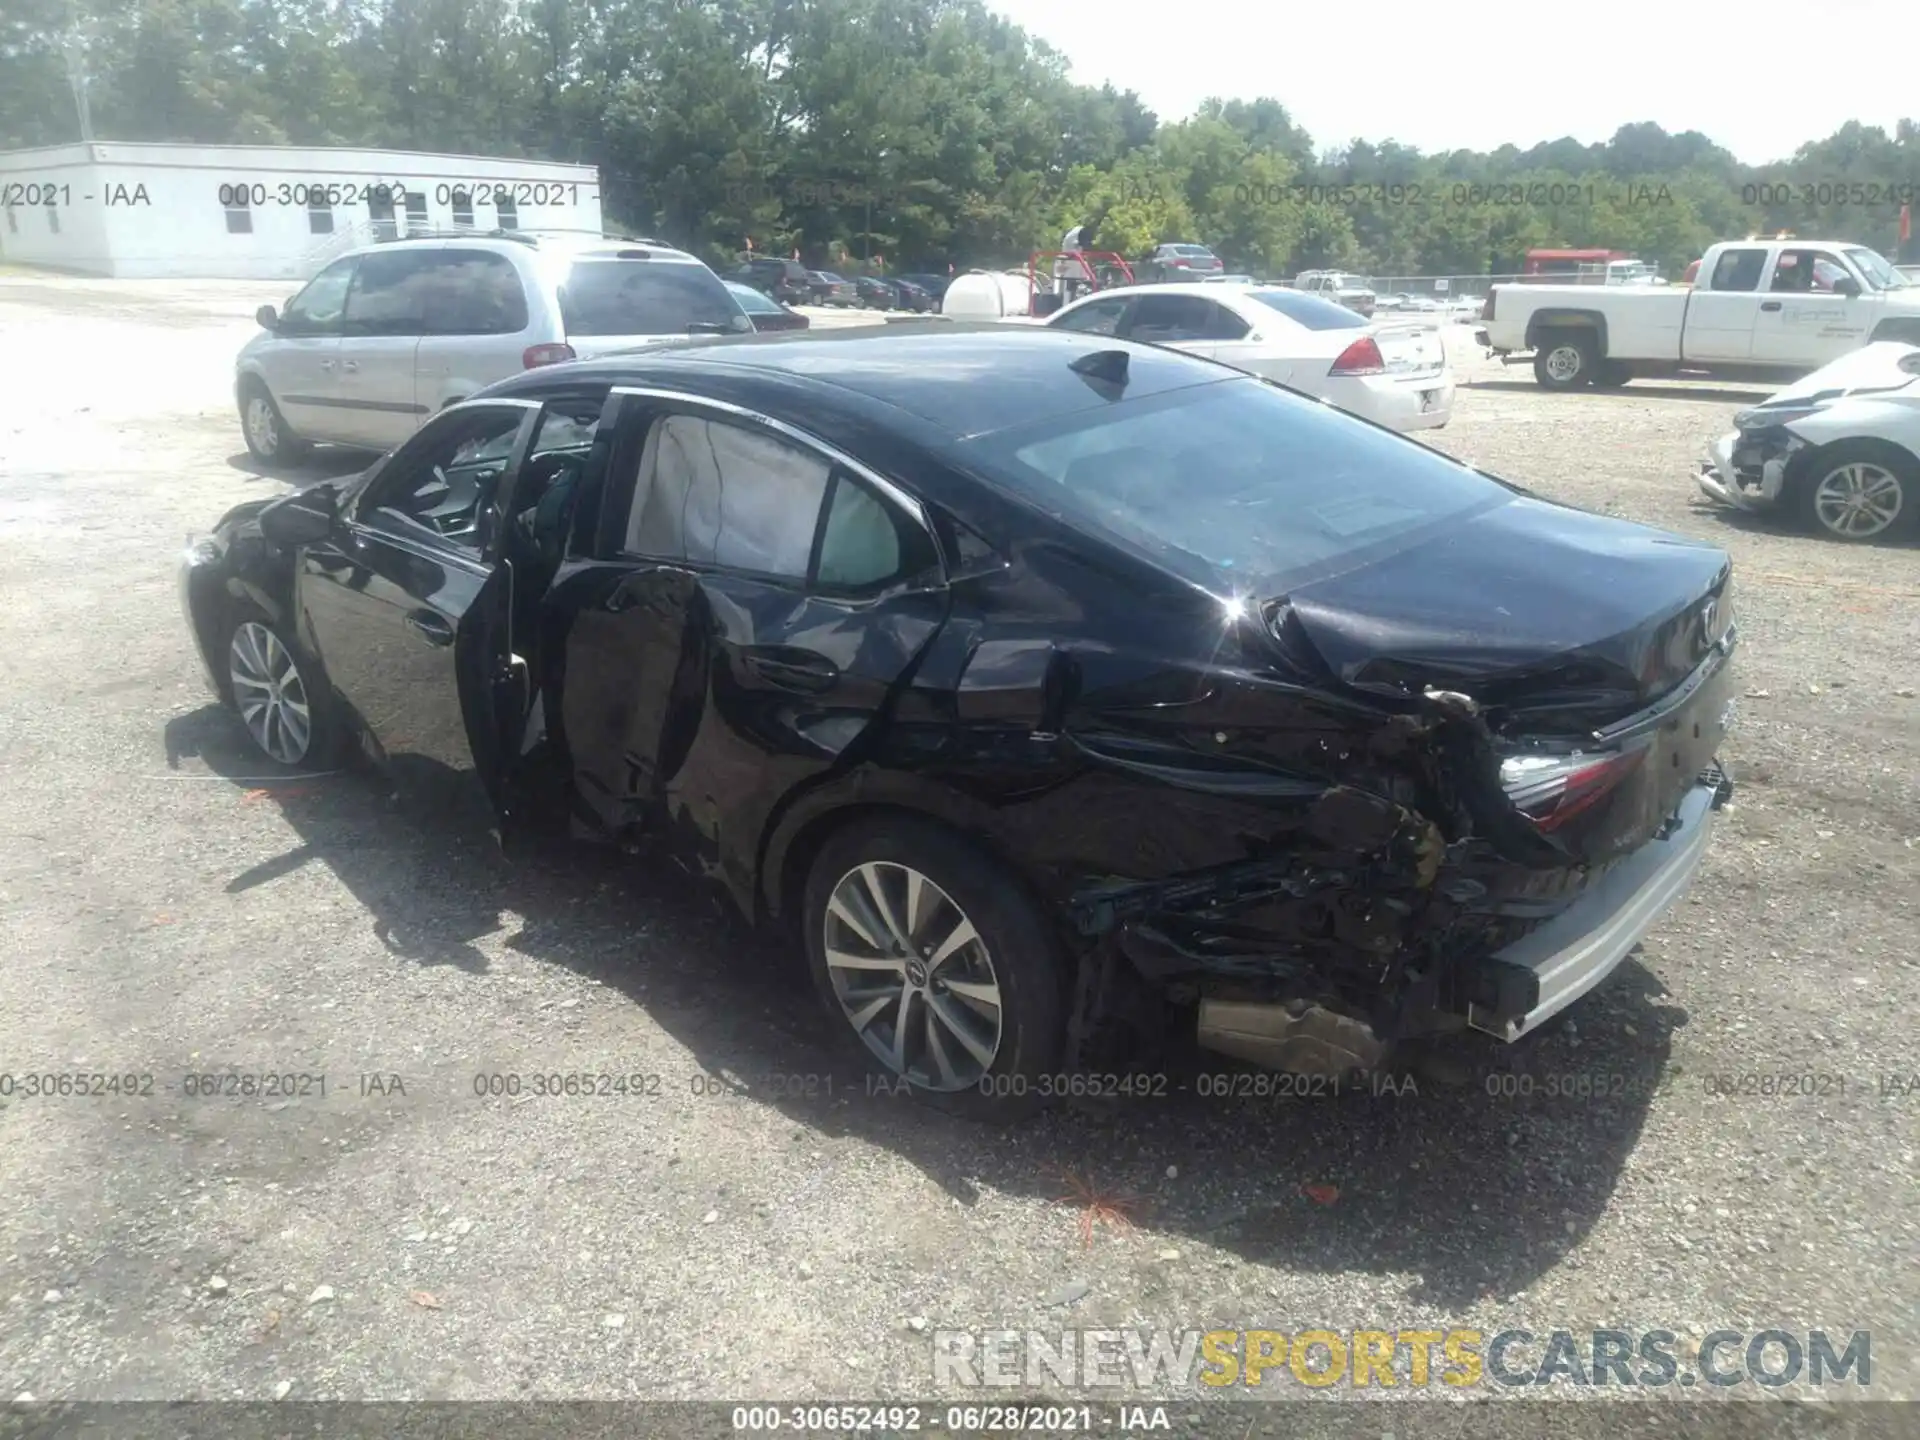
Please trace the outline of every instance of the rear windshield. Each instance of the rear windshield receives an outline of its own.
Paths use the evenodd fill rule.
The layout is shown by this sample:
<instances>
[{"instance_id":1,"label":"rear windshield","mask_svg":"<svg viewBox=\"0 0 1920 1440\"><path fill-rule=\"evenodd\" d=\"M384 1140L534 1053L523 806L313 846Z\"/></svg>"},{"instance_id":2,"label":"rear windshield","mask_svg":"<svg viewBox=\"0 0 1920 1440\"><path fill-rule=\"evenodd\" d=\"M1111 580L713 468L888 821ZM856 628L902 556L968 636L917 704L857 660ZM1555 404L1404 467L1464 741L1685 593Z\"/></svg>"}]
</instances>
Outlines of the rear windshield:
<instances>
[{"instance_id":1,"label":"rear windshield","mask_svg":"<svg viewBox=\"0 0 1920 1440\"><path fill-rule=\"evenodd\" d=\"M1209 248L1197 245L1174 245L1169 247L1174 254L1185 257L1212 258L1213 254Z\"/></svg>"},{"instance_id":2,"label":"rear windshield","mask_svg":"<svg viewBox=\"0 0 1920 1440\"><path fill-rule=\"evenodd\" d=\"M1329 573L1391 554L1442 523L1511 499L1514 492L1431 449L1260 380L1249 378L1211 384L977 438L965 446L993 478L1052 513L1113 540L1214 593L1275 597L1310 575Z\"/></svg>"},{"instance_id":3,"label":"rear windshield","mask_svg":"<svg viewBox=\"0 0 1920 1440\"><path fill-rule=\"evenodd\" d=\"M568 336L591 337L701 333L724 333L751 330L751 322L717 276L701 265L641 260L578 260L568 270L559 293L563 320Z\"/></svg>"},{"instance_id":4,"label":"rear windshield","mask_svg":"<svg viewBox=\"0 0 1920 1440\"><path fill-rule=\"evenodd\" d=\"M1251 298L1309 329L1317 331L1363 328L1370 323L1355 311L1308 293L1280 288L1267 288L1251 291Z\"/></svg>"}]
</instances>

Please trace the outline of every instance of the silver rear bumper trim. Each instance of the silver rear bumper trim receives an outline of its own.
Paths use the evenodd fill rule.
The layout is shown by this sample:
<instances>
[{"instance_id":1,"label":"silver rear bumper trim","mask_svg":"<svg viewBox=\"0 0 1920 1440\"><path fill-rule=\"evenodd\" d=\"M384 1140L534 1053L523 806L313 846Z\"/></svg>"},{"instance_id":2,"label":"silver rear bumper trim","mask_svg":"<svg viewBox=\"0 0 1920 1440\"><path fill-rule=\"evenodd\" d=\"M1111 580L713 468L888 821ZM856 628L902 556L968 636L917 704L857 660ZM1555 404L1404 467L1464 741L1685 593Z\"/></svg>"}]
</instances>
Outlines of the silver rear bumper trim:
<instances>
[{"instance_id":1,"label":"silver rear bumper trim","mask_svg":"<svg viewBox=\"0 0 1920 1440\"><path fill-rule=\"evenodd\" d=\"M1716 785L1700 784L1690 791L1678 809L1676 829L1665 838L1651 841L1610 871L1566 911L1492 956L1492 963L1528 972L1537 991L1536 1004L1521 1015L1500 1017L1480 1006L1468 1007L1468 1024L1510 1042L1532 1031L1601 984L1689 887L1705 855L1712 827Z\"/></svg>"}]
</instances>

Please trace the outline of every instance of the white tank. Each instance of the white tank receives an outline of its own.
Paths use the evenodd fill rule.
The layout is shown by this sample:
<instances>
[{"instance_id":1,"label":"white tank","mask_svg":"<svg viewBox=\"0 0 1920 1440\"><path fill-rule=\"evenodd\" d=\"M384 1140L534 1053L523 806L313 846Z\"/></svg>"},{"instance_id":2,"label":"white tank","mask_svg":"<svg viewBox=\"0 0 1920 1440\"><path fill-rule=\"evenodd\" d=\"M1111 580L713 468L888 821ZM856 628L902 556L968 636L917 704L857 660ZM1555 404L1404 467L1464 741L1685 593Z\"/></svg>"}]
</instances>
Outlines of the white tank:
<instances>
[{"instance_id":1,"label":"white tank","mask_svg":"<svg viewBox=\"0 0 1920 1440\"><path fill-rule=\"evenodd\" d=\"M1029 310L1029 281L1026 273L971 271L955 278L946 291L940 307L942 315L961 320L992 320L1027 317Z\"/></svg>"}]
</instances>

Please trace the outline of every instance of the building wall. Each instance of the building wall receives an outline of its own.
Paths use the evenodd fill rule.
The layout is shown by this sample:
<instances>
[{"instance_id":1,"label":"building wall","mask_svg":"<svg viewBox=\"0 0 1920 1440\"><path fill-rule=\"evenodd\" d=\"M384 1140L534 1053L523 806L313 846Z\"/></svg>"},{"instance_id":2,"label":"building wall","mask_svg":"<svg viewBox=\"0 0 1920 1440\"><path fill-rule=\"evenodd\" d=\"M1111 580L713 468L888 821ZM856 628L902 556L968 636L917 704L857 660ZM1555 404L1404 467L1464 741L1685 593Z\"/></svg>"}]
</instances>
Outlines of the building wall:
<instances>
[{"instance_id":1,"label":"building wall","mask_svg":"<svg viewBox=\"0 0 1920 1440\"><path fill-rule=\"evenodd\" d=\"M0 259L102 275L113 273L104 208L90 198L98 193L87 146L71 145L21 152L0 152Z\"/></svg>"},{"instance_id":2,"label":"building wall","mask_svg":"<svg viewBox=\"0 0 1920 1440\"><path fill-rule=\"evenodd\" d=\"M513 219L519 228L602 232L597 169L592 166L371 150L282 147L96 144L0 154L0 185L57 182L70 185L58 207L59 231L54 233L45 214L19 215L15 234L0 220L0 241L8 258L116 276L137 277L305 279L337 254L390 233L454 228L465 221L481 232ZM382 189L394 199L390 226L377 220ZM454 209L457 190L470 195L470 219Z\"/></svg>"}]
</instances>

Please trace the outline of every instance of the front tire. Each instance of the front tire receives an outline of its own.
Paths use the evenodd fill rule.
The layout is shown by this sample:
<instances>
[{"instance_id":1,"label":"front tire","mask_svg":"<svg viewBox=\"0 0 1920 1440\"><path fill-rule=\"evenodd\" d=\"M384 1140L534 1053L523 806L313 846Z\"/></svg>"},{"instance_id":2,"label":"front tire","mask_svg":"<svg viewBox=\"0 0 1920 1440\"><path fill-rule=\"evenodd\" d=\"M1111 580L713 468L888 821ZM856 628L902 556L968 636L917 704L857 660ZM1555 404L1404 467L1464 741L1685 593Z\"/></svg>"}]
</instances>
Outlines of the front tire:
<instances>
[{"instance_id":1,"label":"front tire","mask_svg":"<svg viewBox=\"0 0 1920 1440\"><path fill-rule=\"evenodd\" d=\"M1041 1106L1064 1051L1066 972L1059 939L1012 873L957 835L917 818L897 816L855 822L831 837L814 860L806 887L802 921L814 983L844 1039L883 1077L936 1108L973 1119L1012 1120Z\"/></svg>"},{"instance_id":2,"label":"front tire","mask_svg":"<svg viewBox=\"0 0 1920 1440\"><path fill-rule=\"evenodd\" d=\"M291 431L264 383L257 379L250 379L243 388L241 402L243 436L250 454L264 465L276 467L295 463L307 453L309 446Z\"/></svg>"},{"instance_id":3,"label":"front tire","mask_svg":"<svg viewBox=\"0 0 1920 1440\"><path fill-rule=\"evenodd\" d=\"M1596 342L1590 335L1563 331L1543 337L1536 349L1534 368L1537 382L1544 388L1556 391L1568 391L1586 386L1592 382L1599 367Z\"/></svg>"},{"instance_id":4,"label":"front tire","mask_svg":"<svg viewBox=\"0 0 1920 1440\"><path fill-rule=\"evenodd\" d=\"M293 769L327 769L340 753L343 734L327 679L318 665L280 623L250 605L237 609L227 630L225 690L256 748L269 759Z\"/></svg>"},{"instance_id":5,"label":"front tire","mask_svg":"<svg viewBox=\"0 0 1920 1440\"><path fill-rule=\"evenodd\" d=\"M1916 514L1920 514L1920 464L1885 445L1860 441L1845 441L1825 448L1806 458L1797 497L1801 522L1817 532L1851 544L1875 540L1914 526Z\"/></svg>"}]
</instances>

